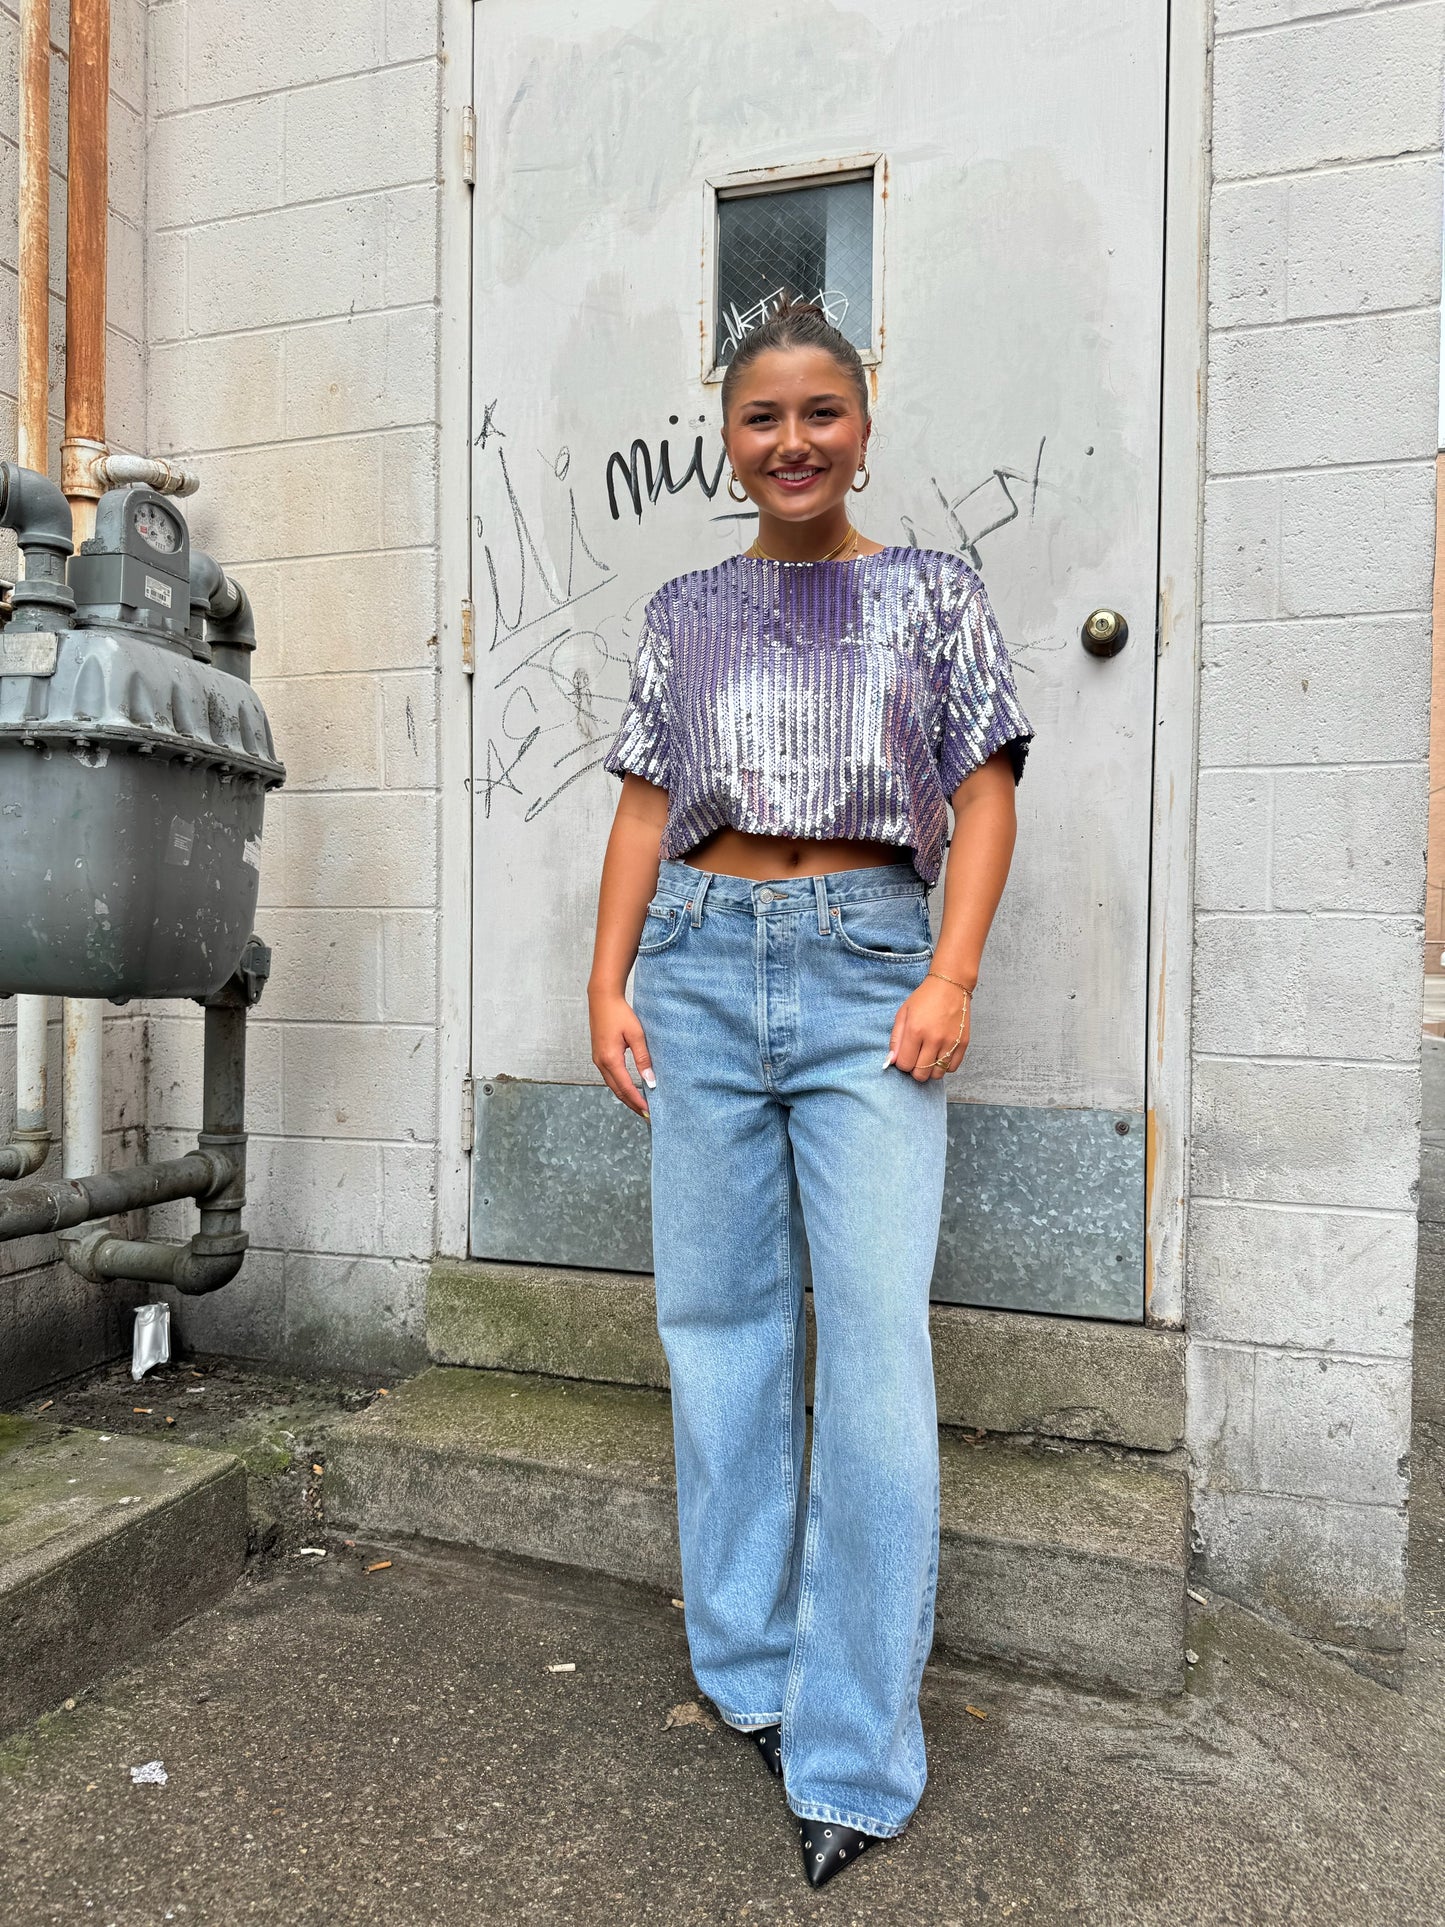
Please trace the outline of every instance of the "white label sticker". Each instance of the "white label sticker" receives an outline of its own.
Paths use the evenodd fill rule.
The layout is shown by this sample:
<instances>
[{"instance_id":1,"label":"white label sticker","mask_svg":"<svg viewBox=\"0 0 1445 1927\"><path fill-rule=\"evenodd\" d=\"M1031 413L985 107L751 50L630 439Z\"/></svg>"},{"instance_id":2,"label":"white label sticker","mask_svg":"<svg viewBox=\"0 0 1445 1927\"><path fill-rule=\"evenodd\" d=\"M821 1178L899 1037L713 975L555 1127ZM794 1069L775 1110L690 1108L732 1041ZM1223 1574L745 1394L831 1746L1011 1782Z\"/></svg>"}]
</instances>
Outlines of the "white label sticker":
<instances>
[{"instance_id":1,"label":"white label sticker","mask_svg":"<svg viewBox=\"0 0 1445 1927\"><path fill-rule=\"evenodd\" d=\"M144 580L144 591L147 598L169 609L172 605L173 597L171 586L156 578L147 575Z\"/></svg>"},{"instance_id":2,"label":"white label sticker","mask_svg":"<svg viewBox=\"0 0 1445 1927\"><path fill-rule=\"evenodd\" d=\"M188 866L191 860L194 840L194 824L190 821L173 817L165 860L167 864L183 867Z\"/></svg>"},{"instance_id":3,"label":"white label sticker","mask_svg":"<svg viewBox=\"0 0 1445 1927\"><path fill-rule=\"evenodd\" d=\"M243 848L243 861L259 871L261 859L261 839L257 837L246 841Z\"/></svg>"},{"instance_id":4,"label":"white label sticker","mask_svg":"<svg viewBox=\"0 0 1445 1927\"><path fill-rule=\"evenodd\" d=\"M59 637L51 631L0 635L0 675L53 676L58 660Z\"/></svg>"}]
</instances>

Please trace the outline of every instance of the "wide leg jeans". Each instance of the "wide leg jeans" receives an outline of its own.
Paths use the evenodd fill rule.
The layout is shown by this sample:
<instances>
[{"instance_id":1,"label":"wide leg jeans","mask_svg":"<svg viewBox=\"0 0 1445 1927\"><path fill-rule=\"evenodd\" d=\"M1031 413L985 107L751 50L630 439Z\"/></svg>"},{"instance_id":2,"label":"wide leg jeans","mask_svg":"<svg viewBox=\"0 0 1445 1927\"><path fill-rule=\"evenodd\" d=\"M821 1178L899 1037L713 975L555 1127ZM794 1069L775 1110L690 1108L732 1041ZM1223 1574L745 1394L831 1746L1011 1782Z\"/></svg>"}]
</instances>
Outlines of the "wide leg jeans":
<instances>
[{"instance_id":1,"label":"wide leg jeans","mask_svg":"<svg viewBox=\"0 0 1445 1927\"><path fill-rule=\"evenodd\" d=\"M887 1836L903 1829L927 1777L917 1692L931 1639L938 1552L938 1443L927 1307L941 1211L946 1135L943 1081L919 1082L885 1063L896 1008L924 978L932 955L924 885L908 864L760 884L665 860L638 954L633 996L652 1054L653 1239L659 1328L670 1367L686 1624L695 1677L728 1723L743 1730L780 1721L788 1802L796 1814ZM811 1452L805 1488L803 1236L810 1262L817 1337Z\"/></svg>"}]
</instances>

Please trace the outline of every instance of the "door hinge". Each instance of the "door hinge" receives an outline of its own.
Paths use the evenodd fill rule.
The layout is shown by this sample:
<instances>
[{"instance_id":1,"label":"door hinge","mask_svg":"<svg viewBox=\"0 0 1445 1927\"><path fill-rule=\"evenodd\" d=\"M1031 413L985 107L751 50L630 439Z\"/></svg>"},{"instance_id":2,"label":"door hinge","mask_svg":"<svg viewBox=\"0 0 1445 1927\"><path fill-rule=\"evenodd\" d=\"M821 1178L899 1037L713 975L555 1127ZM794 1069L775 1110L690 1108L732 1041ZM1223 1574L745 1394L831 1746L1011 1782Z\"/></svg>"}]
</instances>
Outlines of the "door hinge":
<instances>
[{"instance_id":1,"label":"door hinge","mask_svg":"<svg viewBox=\"0 0 1445 1927\"><path fill-rule=\"evenodd\" d=\"M460 628L461 634L461 652L463 673L470 676L474 674L475 666L474 633L474 605L469 598L462 603Z\"/></svg>"},{"instance_id":2,"label":"door hinge","mask_svg":"<svg viewBox=\"0 0 1445 1927\"><path fill-rule=\"evenodd\" d=\"M461 132L462 144L462 175L465 185L476 186L476 137L477 121L474 107L469 104L463 107Z\"/></svg>"},{"instance_id":3,"label":"door hinge","mask_svg":"<svg viewBox=\"0 0 1445 1927\"><path fill-rule=\"evenodd\" d=\"M461 1149L468 1154L473 1150L475 1139L475 1080L468 1074L463 1081L461 1115Z\"/></svg>"}]
</instances>

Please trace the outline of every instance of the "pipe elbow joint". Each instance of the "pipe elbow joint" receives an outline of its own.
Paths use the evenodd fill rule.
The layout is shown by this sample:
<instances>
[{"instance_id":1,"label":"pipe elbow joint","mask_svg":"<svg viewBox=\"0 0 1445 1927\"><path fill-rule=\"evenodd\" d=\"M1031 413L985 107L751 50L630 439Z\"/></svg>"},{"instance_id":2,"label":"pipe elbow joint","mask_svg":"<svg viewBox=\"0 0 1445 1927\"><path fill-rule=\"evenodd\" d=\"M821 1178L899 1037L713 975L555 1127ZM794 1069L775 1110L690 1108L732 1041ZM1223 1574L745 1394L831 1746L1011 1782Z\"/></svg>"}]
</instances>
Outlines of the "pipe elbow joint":
<instances>
[{"instance_id":1,"label":"pipe elbow joint","mask_svg":"<svg viewBox=\"0 0 1445 1927\"><path fill-rule=\"evenodd\" d=\"M0 461L0 525L15 532L22 551L31 548L47 549L66 559L71 555L73 546L73 525L70 507L59 487L47 476L10 461Z\"/></svg>"},{"instance_id":2,"label":"pipe elbow joint","mask_svg":"<svg viewBox=\"0 0 1445 1927\"><path fill-rule=\"evenodd\" d=\"M32 1176L42 1168L49 1154L52 1140L48 1130L17 1130L12 1133L8 1144L0 1147L0 1180L15 1180Z\"/></svg>"}]
</instances>

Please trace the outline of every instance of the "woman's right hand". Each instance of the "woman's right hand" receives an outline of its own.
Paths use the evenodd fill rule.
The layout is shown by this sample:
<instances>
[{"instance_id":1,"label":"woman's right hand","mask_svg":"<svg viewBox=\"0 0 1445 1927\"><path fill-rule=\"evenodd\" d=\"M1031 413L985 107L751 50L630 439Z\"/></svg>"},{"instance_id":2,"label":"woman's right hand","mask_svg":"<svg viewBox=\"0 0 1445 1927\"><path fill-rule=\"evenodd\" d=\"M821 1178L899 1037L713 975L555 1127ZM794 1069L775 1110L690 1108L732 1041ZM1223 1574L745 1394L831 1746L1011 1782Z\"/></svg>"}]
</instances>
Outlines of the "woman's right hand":
<instances>
[{"instance_id":1,"label":"woman's right hand","mask_svg":"<svg viewBox=\"0 0 1445 1927\"><path fill-rule=\"evenodd\" d=\"M629 1052L647 1089L656 1087L643 1026L622 993L589 991L589 1013L593 1061L611 1092L628 1107L644 1118L650 1117L646 1097L633 1082L626 1063Z\"/></svg>"}]
</instances>

